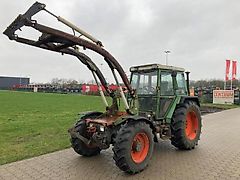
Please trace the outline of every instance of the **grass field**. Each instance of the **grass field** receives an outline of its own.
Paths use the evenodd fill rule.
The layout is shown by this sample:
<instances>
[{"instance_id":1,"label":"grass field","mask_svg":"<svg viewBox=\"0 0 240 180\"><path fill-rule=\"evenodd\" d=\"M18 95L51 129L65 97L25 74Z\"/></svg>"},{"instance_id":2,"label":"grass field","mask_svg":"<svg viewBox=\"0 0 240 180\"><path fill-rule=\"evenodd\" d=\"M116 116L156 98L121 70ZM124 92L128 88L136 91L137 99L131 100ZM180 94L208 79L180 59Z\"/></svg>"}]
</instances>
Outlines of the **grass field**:
<instances>
[{"instance_id":1,"label":"grass field","mask_svg":"<svg viewBox=\"0 0 240 180\"><path fill-rule=\"evenodd\" d=\"M235 104L232 105L228 104L215 104L209 103L205 103L200 105L203 107L208 107L217 108L224 109L227 110L225 109L239 108L240 106Z\"/></svg>"},{"instance_id":2,"label":"grass field","mask_svg":"<svg viewBox=\"0 0 240 180\"><path fill-rule=\"evenodd\" d=\"M92 96L71 95L61 94L33 93L8 91L0 91L0 164L2 164L23 159L66 148L70 146L68 133L67 132L68 128L71 127L76 120L78 112L93 110L104 110L100 97Z\"/></svg>"}]
</instances>

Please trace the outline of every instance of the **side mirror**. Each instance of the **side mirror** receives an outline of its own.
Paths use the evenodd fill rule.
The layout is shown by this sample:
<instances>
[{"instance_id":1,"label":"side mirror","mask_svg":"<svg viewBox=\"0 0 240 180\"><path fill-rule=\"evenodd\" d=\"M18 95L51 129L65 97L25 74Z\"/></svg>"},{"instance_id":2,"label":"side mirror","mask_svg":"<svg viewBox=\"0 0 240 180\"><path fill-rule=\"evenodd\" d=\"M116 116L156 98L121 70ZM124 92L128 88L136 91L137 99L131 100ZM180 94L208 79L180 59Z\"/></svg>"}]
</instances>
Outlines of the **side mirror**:
<instances>
[{"instance_id":1,"label":"side mirror","mask_svg":"<svg viewBox=\"0 0 240 180\"><path fill-rule=\"evenodd\" d=\"M175 71L173 71L171 75L172 77L176 77L177 76L177 72Z\"/></svg>"}]
</instances>

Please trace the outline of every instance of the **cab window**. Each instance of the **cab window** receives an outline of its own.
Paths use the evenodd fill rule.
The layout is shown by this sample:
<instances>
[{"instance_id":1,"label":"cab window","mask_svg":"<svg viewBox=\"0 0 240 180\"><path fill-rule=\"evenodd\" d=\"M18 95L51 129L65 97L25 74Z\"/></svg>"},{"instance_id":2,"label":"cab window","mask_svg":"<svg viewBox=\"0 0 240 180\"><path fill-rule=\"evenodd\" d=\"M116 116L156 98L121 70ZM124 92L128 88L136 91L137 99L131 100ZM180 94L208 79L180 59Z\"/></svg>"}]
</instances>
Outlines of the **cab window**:
<instances>
[{"instance_id":1,"label":"cab window","mask_svg":"<svg viewBox=\"0 0 240 180\"><path fill-rule=\"evenodd\" d=\"M186 94L186 83L185 79L184 74L183 72L178 72L176 76L177 85L176 94L178 95L182 95Z\"/></svg>"},{"instance_id":2,"label":"cab window","mask_svg":"<svg viewBox=\"0 0 240 180\"><path fill-rule=\"evenodd\" d=\"M137 94L156 94L157 80L157 71L153 71L153 72L133 73L131 83L132 87L137 90Z\"/></svg>"},{"instance_id":3,"label":"cab window","mask_svg":"<svg viewBox=\"0 0 240 180\"><path fill-rule=\"evenodd\" d=\"M174 95L173 87L173 83L172 76L171 72L161 72L161 77L160 88L160 92L162 96L165 96Z\"/></svg>"}]
</instances>

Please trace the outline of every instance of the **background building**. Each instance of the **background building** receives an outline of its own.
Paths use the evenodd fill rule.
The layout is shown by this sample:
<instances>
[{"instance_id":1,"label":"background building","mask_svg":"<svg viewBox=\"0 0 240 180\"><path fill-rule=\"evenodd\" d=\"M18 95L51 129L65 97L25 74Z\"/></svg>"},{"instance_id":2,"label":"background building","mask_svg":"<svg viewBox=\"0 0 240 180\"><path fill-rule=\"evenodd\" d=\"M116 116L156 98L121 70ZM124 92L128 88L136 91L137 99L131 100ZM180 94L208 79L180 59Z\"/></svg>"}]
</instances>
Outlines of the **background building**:
<instances>
[{"instance_id":1,"label":"background building","mask_svg":"<svg viewBox=\"0 0 240 180\"><path fill-rule=\"evenodd\" d=\"M30 80L30 78L24 77L12 77L0 76L0 89L6 89L17 88L21 86L25 86L29 84Z\"/></svg>"}]
</instances>

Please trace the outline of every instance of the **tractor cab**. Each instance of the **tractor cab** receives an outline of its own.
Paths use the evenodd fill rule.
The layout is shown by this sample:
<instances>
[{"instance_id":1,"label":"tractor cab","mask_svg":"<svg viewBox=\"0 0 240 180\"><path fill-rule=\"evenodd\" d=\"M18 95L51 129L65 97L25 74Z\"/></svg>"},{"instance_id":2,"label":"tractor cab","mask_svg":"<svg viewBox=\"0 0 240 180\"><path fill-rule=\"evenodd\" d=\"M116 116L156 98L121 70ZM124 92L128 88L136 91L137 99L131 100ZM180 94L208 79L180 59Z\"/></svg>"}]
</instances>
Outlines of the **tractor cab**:
<instances>
[{"instance_id":1,"label":"tractor cab","mask_svg":"<svg viewBox=\"0 0 240 180\"><path fill-rule=\"evenodd\" d=\"M148 64L150 65L135 66L130 68L131 74L131 83L132 87L136 90L138 105L138 111L139 115L144 116L148 116L153 115L157 119L163 119L171 109L173 103L177 96L188 96L187 84L185 80L184 73L185 70L182 68L176 67L157 64Z\"/></svg>"}]
</instances>

